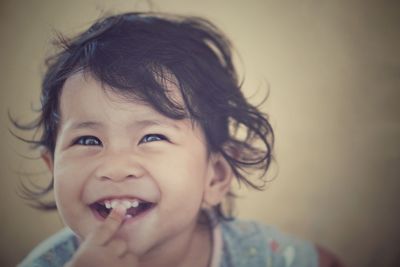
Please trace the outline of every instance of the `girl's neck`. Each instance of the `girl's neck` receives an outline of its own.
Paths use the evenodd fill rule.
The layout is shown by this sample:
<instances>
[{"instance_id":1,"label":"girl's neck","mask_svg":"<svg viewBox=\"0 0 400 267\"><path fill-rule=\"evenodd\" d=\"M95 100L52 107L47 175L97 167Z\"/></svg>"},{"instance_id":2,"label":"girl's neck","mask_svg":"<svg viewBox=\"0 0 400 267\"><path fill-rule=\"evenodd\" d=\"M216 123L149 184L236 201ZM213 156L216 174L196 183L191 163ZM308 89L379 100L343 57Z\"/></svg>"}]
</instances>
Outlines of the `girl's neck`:
<instances>
[{"instance_id":1,"label":"girl's neck","mask_svg":"<svg viewBox=\"0 0 400 267\"><path fill-rule=\"evenodd\" d=\"M212 230L210 226L197 223L187 234L186 237L179 240L173 244L169 244L167 248L159 249L157 254L148 255L147 260L141 261L139 267L209 267L211 261L213 244L212 239Z\"/></svg>"}]
</instances>

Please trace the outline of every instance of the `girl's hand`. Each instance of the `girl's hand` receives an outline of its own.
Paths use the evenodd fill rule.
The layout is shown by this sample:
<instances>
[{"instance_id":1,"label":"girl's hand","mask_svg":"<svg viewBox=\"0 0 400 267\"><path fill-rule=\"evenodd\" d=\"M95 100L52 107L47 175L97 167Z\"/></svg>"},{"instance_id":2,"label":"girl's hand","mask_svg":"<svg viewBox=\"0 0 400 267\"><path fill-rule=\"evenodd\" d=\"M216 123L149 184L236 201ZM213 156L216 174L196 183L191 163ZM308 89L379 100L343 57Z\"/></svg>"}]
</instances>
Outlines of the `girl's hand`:
<instances>
[{"instance_id":1,"label":"girl's hand","mask_svg":"<svg viewBox=\"0 0 400 267\"><path fill-rule=\"evenodd\" d=\"M118 267L133 267L138 266L138 261L135 255L128 253L127 249L128 249L126 242L119 239L113 239L113 236L119 228L123 221L126 211L124 207L121 204L114 208L104 222L91 233L88 236L80 246L71 261L67 263L65 267L111 267L109 266Z\"/></svg>"}]
</instances>

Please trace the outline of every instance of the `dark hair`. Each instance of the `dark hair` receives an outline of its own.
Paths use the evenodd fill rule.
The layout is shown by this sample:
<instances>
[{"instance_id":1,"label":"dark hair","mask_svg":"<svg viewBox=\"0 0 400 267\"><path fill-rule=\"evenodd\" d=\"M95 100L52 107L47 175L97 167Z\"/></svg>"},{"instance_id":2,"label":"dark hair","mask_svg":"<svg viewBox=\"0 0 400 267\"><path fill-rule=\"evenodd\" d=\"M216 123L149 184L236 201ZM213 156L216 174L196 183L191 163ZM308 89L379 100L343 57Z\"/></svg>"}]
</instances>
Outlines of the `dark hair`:
<instances>
[{"instance_id":1,"label":"dark hair","mask_svg":"<svg viewBox=\"0 0 400 267\"><path fill-rule=\"evenodd\" d=\"M108 85L120 94L150 103L157 111L173 119L182 119L188 116L201 125L206 137L209 152L221 153L230 165L238 181L259 190L263 189L266 181L265 175L272 159L272 148L274 140L273 131L265 115L254 106L247 102L241 91L241 85L232 61L231 45L228 39L210 22L202 18L173 16L155 13L127 13L100 19L86 31L72 39L67 39L60 35L57 44L61 47L61 51L46 60L47 70L42 83L41 104L40 114L35 121L27 125L20 124L16 120L11 119L16 127L23 130L42 130L40 140L23 140L33 144L34 148L44 147L54 156L59 119L59 97L66 79L78 71L86 71L104 85ZM25 195L40 209L56 209L55 203L40 200L53 189L53 178L47 188L33 190L26 186L23 187ZM185 106L181 107L169 97L165 82L171 77L171 73L182 94ZM232 215L230 209L224 210L221 204L216 207L218 218L228 219ZM256 183L245 177L253 171L262 171L257 178L262 183ZM231 200L234 195L231 191L228 196Z\"/></svg>"}]
</instances>

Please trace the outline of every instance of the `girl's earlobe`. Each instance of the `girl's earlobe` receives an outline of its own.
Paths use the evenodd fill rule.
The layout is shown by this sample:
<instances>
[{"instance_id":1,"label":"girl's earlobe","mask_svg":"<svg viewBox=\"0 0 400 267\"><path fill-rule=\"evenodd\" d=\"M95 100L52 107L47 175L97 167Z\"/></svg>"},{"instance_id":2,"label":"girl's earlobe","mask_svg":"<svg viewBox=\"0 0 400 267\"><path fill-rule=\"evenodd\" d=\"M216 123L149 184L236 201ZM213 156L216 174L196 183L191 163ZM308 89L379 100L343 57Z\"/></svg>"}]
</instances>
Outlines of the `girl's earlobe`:
<instances>
[{"instance_id":1,"label":"girl's earlobe","mask_svg":"<svg viewBox=\"0 0 400 267\"><path fill-rule=\"evenodd\" d=\"M232 180L234 175L231 167L225 158L220 154L216 155L213 155L211 159L212 169L210 177L208 177L206 186L203 198L203 208L210 208L221 203L230 189Z\"/></svg>"},{"instance_id":2,"label":"girl's earlobe","mask_svg":"<svg viewBox=\"0 0 400 267\"><path fill-rule=\"evenodd\" d=\"M45 163L48 168L50 172L53 172L53 158L52 154L48 149L44 148L42 149L41 150L41 157Z\"/></svg>"}]
</instances>

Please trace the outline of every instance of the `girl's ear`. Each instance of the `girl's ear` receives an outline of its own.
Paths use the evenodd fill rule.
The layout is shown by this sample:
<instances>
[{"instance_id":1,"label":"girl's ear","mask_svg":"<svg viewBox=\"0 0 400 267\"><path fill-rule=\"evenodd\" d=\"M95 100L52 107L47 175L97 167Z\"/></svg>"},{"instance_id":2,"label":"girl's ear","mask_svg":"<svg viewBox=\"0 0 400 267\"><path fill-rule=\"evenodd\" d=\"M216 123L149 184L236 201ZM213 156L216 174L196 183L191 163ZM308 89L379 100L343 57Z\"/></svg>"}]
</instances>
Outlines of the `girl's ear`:
<instances>
[{"instance_id":1,"label":"girl's ear","mask_svg":"<svg viewBox=\"0 0 400 267\"><path fill-rule=\"evenodd\" d=\"M46 150L45 148L41 150L41 157L46 164L46 165L51 173L53 172L53 158L51 153L47 148Z\"/></svg>"},{"instance_id":2,"label":"girl's ear","mask_svg":"<svg viewBox=\"0 0 400 267\"><path fill-rule=\"evenodd\" d=\"M231 167L227 161L222 155L218 153L210 156L210 172L206 180L205 190L204 191L202 207L205 208L211 208L216 205L222 202L227 193L229 192L231 183L234 175Z\"/></svg>"}]
</instances>

